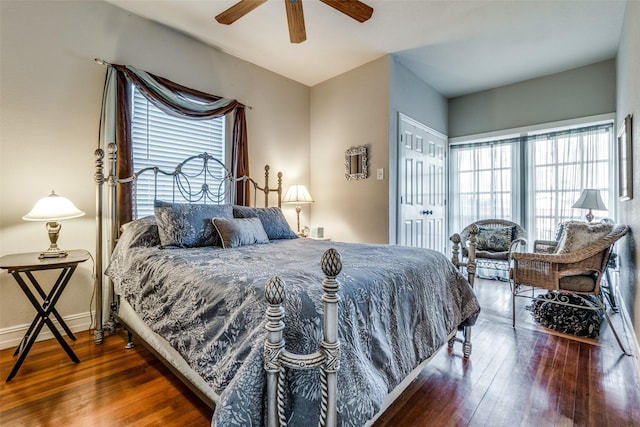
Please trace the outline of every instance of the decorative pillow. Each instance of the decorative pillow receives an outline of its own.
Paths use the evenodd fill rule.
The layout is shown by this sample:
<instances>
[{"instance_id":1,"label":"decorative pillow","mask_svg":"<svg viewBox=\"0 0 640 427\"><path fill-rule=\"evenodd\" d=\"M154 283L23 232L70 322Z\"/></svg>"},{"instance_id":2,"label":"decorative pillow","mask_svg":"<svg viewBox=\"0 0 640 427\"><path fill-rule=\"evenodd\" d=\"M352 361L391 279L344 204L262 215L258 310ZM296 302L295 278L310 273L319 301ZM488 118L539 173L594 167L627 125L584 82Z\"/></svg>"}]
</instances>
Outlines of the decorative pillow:
<instances>
[{"instance_id":1,"label":"decorative pillow","mask_svg":"<svg viewBox=\"0 0 640 427\"><path fill-rule=\"evenodd\" d=\"M559 242L564 232L566 225L572 223L584 223L583 221L577 220L569 220L558 223L556 230L555 237L555 241Z\"/></svg>"},{"instance_id":2,"label":"decorative pillow","mask_svg":"<svg viewBox=\"0 0 640 427\"><path fill-rule=\"evenodd\" d=\"M512 227L489 228L480 226L479 231L476 237L476 249L479 250L486 251L505 252L509 251L510 245L512 241L513 229Z\"/></svg>"},{"instance_id":3,"label":"decorative pillow","mask_svg":"<svg viewBox=\"0 0 640 427\"><path fill-rule=\"evenodd\" d=\"M221 237L223 248L232 248L245 245L262 244L270 242L259 218L253 218L213 218L212 222Z\"/></svg>"},{"instance_id":4,"label":"decorative pillow","mask_svg":"<svg viewBox=\"0 0 640 427\"><path fill-rule=\"evenodd\" d=\"M221 246L220 239L211 220L215 217L222 218L233 218L232 205L198 204L185 204L171 203L155 200L154 208L161 244L164 248L168 246L187 247Z\"/></svg>"},{"instance_id":5,"label":"decorative pillow","mask_svg":"<svg viewBox=\"0 0 640 427\"><path fill-rule=\"evenodd\" d=\"M160 245L160 240L157 223L154 216L147 216L122 225L119 240L120 245L126 247L151 247Z\"/></svg>"},{"instance_id":6,"label":"decorative pillow","mask_svg":"<svg viewBox=\"0 0 640 427\"><path fill-rule=\"evenodd\" d=\"M587 246L604 237L612 231L614 225L600 223L572 222L566 222L564 226L557 248L556 253L560 254L574 252Z\"/></svg>"},{"instance_id":7,"label":"decorative pillow","mask_svg":"<svg viewBox=\"0 0 640 427\"><path fill-rule=\"evenodd\" d=\"M292 230L286 220L280 208L276 207L260 208L233 205L233 216L237 218L250 218L255 217L259 218L267 235L269 240L286 239L293 239L299 237Z\"/></svg>"}]
</instances>

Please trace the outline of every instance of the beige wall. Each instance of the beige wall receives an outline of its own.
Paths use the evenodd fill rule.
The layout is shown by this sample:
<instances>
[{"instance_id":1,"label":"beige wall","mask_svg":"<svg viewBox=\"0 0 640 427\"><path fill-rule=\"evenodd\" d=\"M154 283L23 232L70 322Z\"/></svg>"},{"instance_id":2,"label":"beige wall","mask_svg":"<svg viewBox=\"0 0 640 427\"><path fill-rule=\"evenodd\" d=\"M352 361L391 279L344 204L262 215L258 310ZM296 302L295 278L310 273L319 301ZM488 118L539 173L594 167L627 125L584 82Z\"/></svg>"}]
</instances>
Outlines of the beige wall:
<instances>
[{"instance_id":1,"label":"beige wall","mask_svg":"<svg viewBox=\"0 0 640 427\"><path fill-rule=\"evenodd\" d=\"M631 228L631 234L619 245L621 274L620 287L624 299L625 307L630 314L638 340L640 340L640 292L638 288L640 281L640 240L638 236L640 232L640 2L636 1L627 2L625 17L617 59L617 121L619 129L626 114L633 114L632 144L633 150L633 182L634 192L632 200L619 202L618 209L620 222L628 224Z\"/></svg>"},{"instance_id":2,"label":"beige wall","mask_svg":"<svg viewBox=\"0 0 640 427\"><path fill-rule=\"evenodd\" d=\"M383 243L388 242L389 219L388 214L389 193L387 176L382 180L376 180L376 170L383 167L388 173L389 57L387 56L364 65L313 87L311 91L311 145L310 149L311 173L310 191L316 202L310 206L312 218L311 227L324 226L325 235L339 241ZM363 145L369 148L369 178L355 181L347 181L345 177L344 154L347 149Z\"/></svg>"},{"instance_id":3,"label":"beige wall","mask_svg":"<svg viewBox=\"0 0 640 427\"><path fill-rule=\"evenodd\" d=\"M71 199L87 216L64 222L59 244L62 248L83 248L95 251L94 152L96 146L105 68L92 60L97 57L116 63L131 64L188 86L225 97L233 97L252 107L247 113L251 171L260 178L263 163L270 163L273 172L283 171L286 184L309 181L309 88L223 53L165 27L137 17L105 2L91 1L0 1L1 58L0 79L0 255L19 252L39 251L49 246L44 224L24 222L21 217L30 210L36 200L48 194L52 188ZM0 274L0 346L10 344L25 332L20 328L31 321L35 313L11 277L4 270ZM86 262L79 268L59 304L59 311L78 330L87 330L92 287L92 262ZM295 224L295 211L284 208L290 223Z\"/></svg>"}]
</instances>

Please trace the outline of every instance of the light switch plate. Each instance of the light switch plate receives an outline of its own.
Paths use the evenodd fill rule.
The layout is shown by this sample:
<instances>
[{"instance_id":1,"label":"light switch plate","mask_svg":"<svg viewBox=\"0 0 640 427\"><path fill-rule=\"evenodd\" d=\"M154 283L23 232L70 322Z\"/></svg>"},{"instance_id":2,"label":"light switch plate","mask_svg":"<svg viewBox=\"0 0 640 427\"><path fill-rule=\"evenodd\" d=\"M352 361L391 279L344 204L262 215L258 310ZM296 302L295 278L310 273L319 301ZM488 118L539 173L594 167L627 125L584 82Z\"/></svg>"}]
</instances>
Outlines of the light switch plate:
<instances>
[{"instance_id":1,"label":"light switch plate","mask_svg":"<svg viewBox=\"0 0 640 427\"><path fill-rule=\"evenodd\" d=\"M384 178L384 170L383 168L379 168L378 170L377 168L377 180L383 180Z\"/></svg>"}]
</instances>

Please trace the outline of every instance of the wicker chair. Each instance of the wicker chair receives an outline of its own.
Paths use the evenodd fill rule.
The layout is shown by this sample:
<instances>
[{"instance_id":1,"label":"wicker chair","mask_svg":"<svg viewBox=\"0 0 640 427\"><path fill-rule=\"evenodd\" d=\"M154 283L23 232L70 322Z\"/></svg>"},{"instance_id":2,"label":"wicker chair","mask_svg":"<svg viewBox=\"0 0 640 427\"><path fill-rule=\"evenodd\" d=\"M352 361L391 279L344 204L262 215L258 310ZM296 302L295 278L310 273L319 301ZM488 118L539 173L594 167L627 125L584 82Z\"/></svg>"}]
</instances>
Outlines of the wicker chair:
<instances>
[{"instance_id":1,"label":"wicker chair","mask_svg":"<svg viewBox=\"0 0 640 427\"><path fill-rule=\"evenodd\" d=\"M510 262L512 254L518 250L521 245L523 246L527 244L527 233L521 226L514 222L500 219L487 219L483 220L479 220L465 227L459 235L463 262L469 255L467 244L469 240L471 227L475 225L480 230L477 239L479 239L483 229L495 229L512 228L512 233L511 242L508 250L486 250L476 244L475 259L476 257L476 266L508 271L510 267Z\"/></svg>"},{"instance_id":2,"label":"wicker chair","mask_svg":"<svg viewBox=\"0 0 640 427\"><path fill-rule=\"evenodd\" d=\"M510 277L512 288L512 324L515 328L515 297L524 297L542 300L542 298L534 295L534 288L552 291L560 291L553 294L558 296L550 300L548 295L543 301L585 309L601 310L610 326L623 353L627 354L613 325L605 307L601 291L601 280L606 268L613 245L628 232L629 228L625 225L617 225L605 236L587 246L573 252L565 253L550 253L550 246L556 247L557 242L542 242L534 244L535 249L544 249L543 253L512 253L513 262L510 271ZM597 301L597 306L592 308L567 303L560 292L579 295L593 295Z\"/></svg>"}]
</instances>

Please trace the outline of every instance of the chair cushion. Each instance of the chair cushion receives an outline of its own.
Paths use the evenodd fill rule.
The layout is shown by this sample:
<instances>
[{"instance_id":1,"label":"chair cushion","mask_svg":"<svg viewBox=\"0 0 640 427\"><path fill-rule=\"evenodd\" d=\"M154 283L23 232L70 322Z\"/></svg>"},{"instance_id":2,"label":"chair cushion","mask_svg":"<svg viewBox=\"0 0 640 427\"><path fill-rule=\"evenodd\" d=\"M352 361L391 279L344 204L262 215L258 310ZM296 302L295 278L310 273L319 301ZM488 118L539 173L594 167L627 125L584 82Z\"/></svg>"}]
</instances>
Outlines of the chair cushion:
<instances>
[{"instance_id":1,"label":"chair cushion","mask_svg":"<svg viewBox=\"0 0 640 427\"><path fill-rule=\"evenodd\" d=\"M559 288L562 290L580 292L591 292L595 289L595 285L596 277L592 274L587 275L578 275L566 276L559 279Z\"/></svg>"},{"instance_id":2,"label":"chair cushion","mask_svg":"<svg viewBox=\"0 0 640 427\"><path fill-rule=\"evenodd\" d=\"M614 227L610 224L594 223L594 224L583 222L569 222L564 225L561 237L557 248L556 253L560 254L573 252L586 247L609 234Z\"/></svg>"},{"instance_id":3,"label":"chair cushion","mask_svg":"<svg viewBox=\"0 0 640 427\"><path fill-rule=\"evenodd\" d=\"M482 251L476 251L476 258L482 258L496 260L508 260L509 252L507 251L502 252Z\"/></svg>"}]
</instances>

